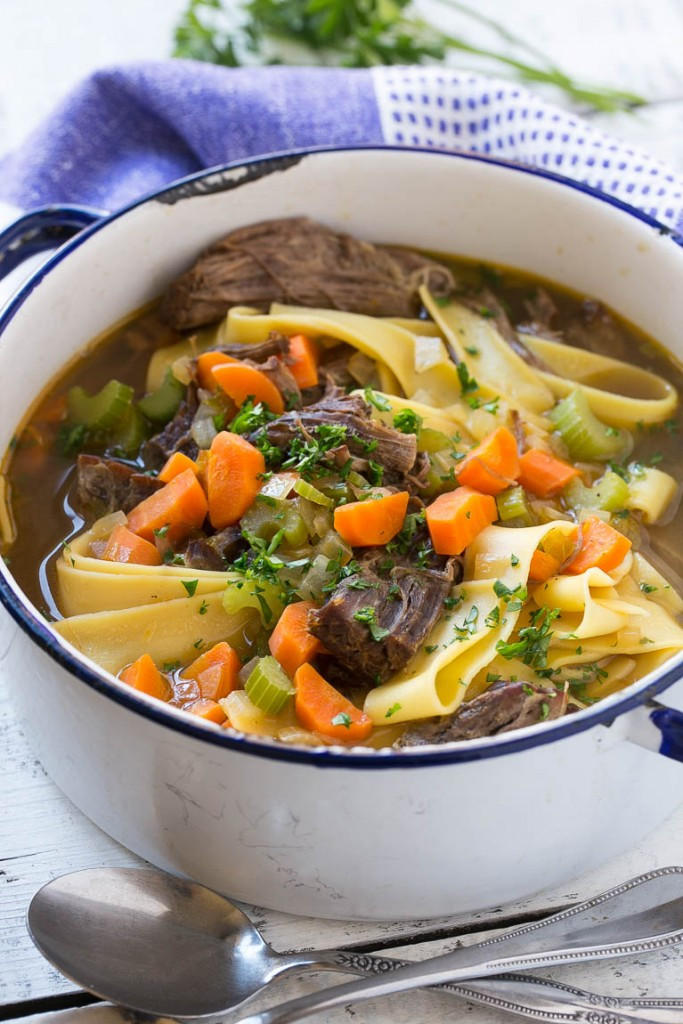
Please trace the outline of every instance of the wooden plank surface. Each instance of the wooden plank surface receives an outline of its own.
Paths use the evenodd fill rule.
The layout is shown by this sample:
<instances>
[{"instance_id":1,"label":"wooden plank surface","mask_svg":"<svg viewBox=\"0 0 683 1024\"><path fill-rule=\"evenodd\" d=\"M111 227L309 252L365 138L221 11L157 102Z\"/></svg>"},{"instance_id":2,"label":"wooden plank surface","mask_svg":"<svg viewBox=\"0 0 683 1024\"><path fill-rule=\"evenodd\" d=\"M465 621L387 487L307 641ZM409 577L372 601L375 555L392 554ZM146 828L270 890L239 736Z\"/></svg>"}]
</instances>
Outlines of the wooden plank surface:
<instances>
[{"instance_id":1,"label":"wooden plank surface","mask_svg":"<svg viewBox=\"0 0 683 1024\"><path fill-rule=\"evenodd\" d=\"M23 923L29 900L38 887L56 875L85 866L141 863L84 818L53 786L26 745L8 702L8 690L21 682L3 677L0 639L0 757L2 789L0 804L0 1017L23 1014L77 998L75 987L50 967L33 948ZM595 124L683 168L683 6L679 0L577 0L571 5L548 4L546 0L516 0L514 5L502 5L499 0L479 0L479 11L504 21L576 77L629 88L646 96L650 103L634 115L592 115ZM0 151L14 144L51 108L55 97L97 66L125 59L166 56L171 25L184 0L168 0L162 12L157 0L119 0L111 32L101 33L101 7L86 0L64 0L60 5L60 46L52 46L54 7L46 0L0 0L5 19L0 39ZM649 868L683 861L683 810L639 846L610 865L568 885L502 909L445 920L382 924L315 921L246 907L274 947L283 950L338 946L383 950L414 959L442 952L460 942L473 942L504 921L508 925L566 905ZM683 959L679 951L555 972L553 977L602 992L626 995L683 995ZM466 1016L476 1024L502 1024L502 1015L487 1009L457 1006L447 997L431 993L415 993L325 1016L330 1024L351 1018L381 1024L432 1024ZM123 1016L103 1006L28 1018L36 1024L59 1019L60 1024L122 1024ZM280 980L258 1007L334 981L333 975L321 975ZM472 25L450 12L447 27L473 33ZM422 0L423 10L443 18L443 6ZM478 41L492 41L482 28ZM463 58L462 65L482 67Z\"/></svg>"}]
</instances>

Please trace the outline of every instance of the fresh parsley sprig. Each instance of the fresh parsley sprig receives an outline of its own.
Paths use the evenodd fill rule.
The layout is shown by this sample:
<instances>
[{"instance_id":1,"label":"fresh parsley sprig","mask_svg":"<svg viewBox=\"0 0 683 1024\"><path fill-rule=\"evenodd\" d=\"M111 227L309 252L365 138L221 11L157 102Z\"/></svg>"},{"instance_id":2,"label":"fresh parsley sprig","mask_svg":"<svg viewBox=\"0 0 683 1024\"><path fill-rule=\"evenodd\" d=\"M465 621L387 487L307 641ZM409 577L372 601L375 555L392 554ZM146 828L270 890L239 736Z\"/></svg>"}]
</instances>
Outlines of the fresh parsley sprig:
<instances>
[{"instance_id":1,"label":"fresh parsley sprig","mask_svg":"<svg viewBox=\"0 0 683 1024\"><path fill-rule=\"evenodd\" d=\"M553 86L577 103L605 113L642 106L644 98L627 91L591 86L576 82L531 44L499 23L458 0L441 0L441 4L457 11L462 17L483 26L501 40L504 49L477 45L463 35L448 34L418 15L412 0L219 0L189 0L175 28L173 55L233 67L245 64L315 64L360 67L442 61L454 53L468 53L523 81Z\"/></svg>"}]
</instances>

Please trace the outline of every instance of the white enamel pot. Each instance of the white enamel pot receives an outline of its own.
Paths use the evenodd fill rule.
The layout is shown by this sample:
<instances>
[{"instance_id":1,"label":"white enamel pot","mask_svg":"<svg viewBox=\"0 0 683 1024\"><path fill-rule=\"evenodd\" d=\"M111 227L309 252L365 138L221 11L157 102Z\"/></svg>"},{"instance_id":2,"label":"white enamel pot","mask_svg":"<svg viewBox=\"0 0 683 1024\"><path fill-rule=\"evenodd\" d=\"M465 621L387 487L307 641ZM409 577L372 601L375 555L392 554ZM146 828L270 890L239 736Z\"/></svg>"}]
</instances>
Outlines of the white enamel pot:
<instances>
[{"instance_id":1,"label":"white enamel pot","mask_svg":"<svg viewBox=\"0 0 683 1024\"><path fill-rule=\"evenodd\" d=\"M74 652L21 593L4 565L0 569L0 650L8 645L9 678L33 748L54 780L82 811L125 846L165 869L191 877L239 899L294 913L325 917L391 919L435 916L499 905L572 878L622 852L661 822L683 801L683 699L681 658L586 711L538 728L422 752L313 751L236 738L133 692ZM20 290L0 319L0 450L5 451L26 409L68 360L107 327L156 296L207 244L233 228L266 218L304 214L374 241L400 243L516 266L605 301L683 358L683 249L671 234L637 211L555 176L476 157L389 149L363 149L287 155L199 174L96 222L66 243ZM74 209L52 209L29 215L0 238L0 273L59 233L71 233L95 215Z\"/></svg>"}]
</instances>

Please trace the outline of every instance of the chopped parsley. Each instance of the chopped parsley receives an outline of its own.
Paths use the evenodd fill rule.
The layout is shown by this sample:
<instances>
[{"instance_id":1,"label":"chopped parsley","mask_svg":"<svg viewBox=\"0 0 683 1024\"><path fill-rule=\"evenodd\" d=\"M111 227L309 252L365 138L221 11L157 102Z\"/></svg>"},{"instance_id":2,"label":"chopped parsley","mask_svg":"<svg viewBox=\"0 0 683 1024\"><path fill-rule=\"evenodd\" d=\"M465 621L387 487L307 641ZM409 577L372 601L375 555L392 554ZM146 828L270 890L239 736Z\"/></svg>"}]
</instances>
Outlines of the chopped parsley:
<instances>
[{"instance_id":1,"label":"chopped parsley","mask_svg":"<svg viewBox=\"0 0 683 1024\"><path fill-rule=\"evenodd\" d=\"M376 392L371 387L366 387L364 390L364 396L367 402L373 406L379 411L391 411L391 405L388 399L383 395Z\"/></svg>"},{"instance_id":2,"label":"chopped parsley","mask_svg":"<svg viewBox=\"0 0 683 1024\"><path fill-rule=\"evenodd\" d=\"M194 596L198 585L199 579L195 579L191 580L181 580L182 585L186 590L189 597Z\"/></svg>"},{"instance_id":3,"label":"chopped parsley","mask_svg":"<svg viewBox=\"0 0 683 1024\"><path fill-rule=\"evenodd\" d=\"M500 609L497 605L485 618L485 625L490 628L493 628L499 625L500 621Z\"/></svg>"},{"instance_id":4,"label":"chopped parsley","mask_svg":"<svg viewBox=\"0 0 683 1024\"><path fill-rule=\"evenodd\" d=\"M160 538L164 538L167 534L169 530L169 523L164 526L153 530L153 535Z\"/></svg>"},{"instance_id":5,"label":"chopped parsley","mask_svg":"<svg viewBox=\"0 0 683 1024\"><path fill-rule=\"evenodd\" d=\"M500 655L508 660L515 658L519 659L540 673L546 669L549 644L554 634L550 627L553 621L560 615L561 609L555 608L541 607L530 616L530 625L522 628L518 631L518 640L513 642L497 641L496 650Z\"/></svg>"},{"instance_id":6,"label":"chopped parsley","mask_svg":"<svg viewBox=\"0 0 683 1024\"><path fill-rule=\"evenodd\" d=\"M517 555L513 553L510 557L511 566L515 567L519 565L520 560Z\"/></svg>"},{"instance_id":7,"label":"chopped parsley","mask_svg":"<svg viewBox=\"0 0 683 1024\"><path fill-rule=\"evenodd\" d=\"M241 435L250 433L277 418L263 402L254 403L253 398L249 397L241 406L238 412L229 425L229 431ZM217 429L222 429L222 424L220 428L216 423ZM222 417L224 425L226 417ZM215 422L218 417L213 417Z\"/></svg>"},{"instance_id":8,"label":"chopped parsley","mask_svg":"<svg viewBox=\"0 0 683 1024\"><path fill-rule=\"evenodd\" d=\"M470 376L466 363L460 362L457 366L457 372L463 396L464 395L479 389L478 381Z\"/></svg>"},{"instance_id":9,"label":"chopped parsley","mask_svg":"<svg viewBox=\"0 0 683 1024\"><path fill-rule=\"evenodd\" d=\"M389 718L393 716L397 712L402 708L401 704L396 701L385 713L385 718Z\"/></svg>"},{"instance_id":10,"label":"chopped parsley","mask_svg":"<svg viewBox=\"0 0 683 1024\"><path fill-rule=\"evenodd\" d=\"M644 593L647 594L657 591L658 587L655 585L645 582L641 582L639 585L640 590Z\"/></svg>"},{"instance_id":11,"label":"chopped parsley","mask_svg":"<svg viewBox=\"0 0 683 1024\"><path fill-rule=\"evenodd\" d=\"M181 667L180 661L173 661L171 662L164 662L162 665L162 671L165 673L170 673L177 670Z\"/></svg>"},{"instance_id":12,"label":"chopped parsley","mask_svg":"<svg viewBox=\"0 0 683 1024\"><path fill-rule=\"evenodd\" d=\"M480 354L478 349L474 346L470 345L471 346L465 346L464 349L465 352L474 357L478 356Z\"/></svg>"},{"instance_id":13,"label":"chopped parsley","mask_svg":"<svg viewBox=\"0 0 683 1024\"><path fill-rule=\"evenodd\" d=\"M424 649L427 654L431 654L435 652L438 648L438 644L428 644L430 645L426 645Z\"/></svg>"},{"instance_id":14,"label":"chopped parsley","mask_svg":"<svg viewBox=\"0 0 683 1024\"><path fill-rule=\"evenodd\" d=\"M203 600L198 612L200 615L204 615L208 612L209 606L206 600Z\"/></svg>"},{"instance_id":15,"label":"chopped parsley","mask_svg":"<svg viewBox=\"0 0 683 1024\"><path fill-rule=\"evenodd\" d=\"M331 724L335 726L343 726L349 730L352 722L350 715L346 712L341 712L335 716L331 720Z\"/></svg>"},{"instance_id":16,"label":"chopped parsley","mask_svg":"<svg viewBox=\"0 0 683 1024\"><path fill-rule=\"evenodd\" d=\"M297 471L306 479L316 475L324 475L329 469L329 452L345 443L347 439L347 427L341 424L326 423L318 426L311 431L311 435L308 440L298 436L293 439L289 447L287 459L282 462L282 469L293 469Z\"/></svg>"},{"instance_id":17,"label":"chopped parsley","mask_svg":"<svg viewBox=\"0 0 683 1024\"><path fill-rule=\"evenodd\" d=\"M422 418L410 408L404 408L393 417L393 427L403 433L411 434L418 434L422 426Z\"/></svg>"},{"instance_id":18,"label":"chopped parsley","mask_svg":"<svg viewBox=\"0 0 683 1024\"><path fill-rule=\"evenodd\" d=\"M369 633L375 642L380 642L390 634L390 630L380 627L376 620L376 610L371 606L365 606L354 613L353 619L367 625Z\"/></svg>"}]
</instances>

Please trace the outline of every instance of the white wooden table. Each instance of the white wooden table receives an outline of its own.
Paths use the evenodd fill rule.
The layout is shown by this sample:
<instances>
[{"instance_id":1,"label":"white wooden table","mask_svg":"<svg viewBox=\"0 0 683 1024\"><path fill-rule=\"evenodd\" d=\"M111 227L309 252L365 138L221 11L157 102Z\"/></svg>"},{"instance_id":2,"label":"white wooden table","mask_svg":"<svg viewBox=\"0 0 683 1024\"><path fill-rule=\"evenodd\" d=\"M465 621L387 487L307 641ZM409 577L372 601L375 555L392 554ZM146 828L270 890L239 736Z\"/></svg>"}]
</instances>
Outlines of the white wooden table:
<instances>
[{"instance_id":1,"label":"white wooden table","mask_svg":"<svg viewBox=\"0 0 683 1024\"><path fill-rule=\"evenodd\" d=\"M54 876L87 866L138 864L138 860L92 825L54 787L25 743L9 702L9 691L22 683L3 674L3 660L15 628L0 625L0 1020L26 1018L46 1024L56 1017L71 1024L113 1024L124 1019L113 1007L87 1005L91 999L51 968L33 948L25 927L25 913L33 892ZM650 103L635 115L593 117L605 128L683 168L683 6L681 0L583 0L561 5L541 0L515 0L514 6L495 0L479 0L479 10L504 20L577 76L626 87L644 94ZM0 0L0 152L11 146L48 111L55 97L96 66L126 59L166 56L170 29L183 0L117 0L115 21L102 28L105 6L85 0ZM476 940L502 927L520 924L594 894L644 870L683 862L683 809L638 847L596 872L522 902L477 915L397 924L355 924L301 919L252 907L246 909L276 949L287 950L327 946L342 946L418 959ZM674 950L645 957L547 972L550 977L613 995L683 996L683 951ZM505 1019L499 1013L457 1002L445 995L417 992L319 1017L332 1023L350 1018L380 1024L430 1024L469 1017L473 1024L497 1024ZM252 1004L256 1008L337 980L338 976L320 974L278 980L266 996ZM459 17L451 13L449 26L455 28Z\"/></svg>"}]
</instances>

